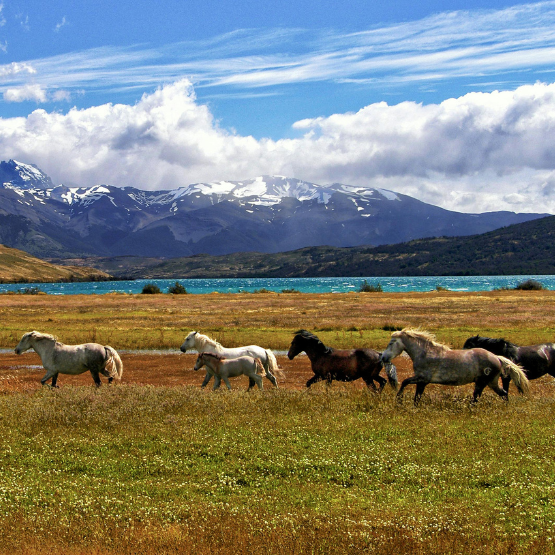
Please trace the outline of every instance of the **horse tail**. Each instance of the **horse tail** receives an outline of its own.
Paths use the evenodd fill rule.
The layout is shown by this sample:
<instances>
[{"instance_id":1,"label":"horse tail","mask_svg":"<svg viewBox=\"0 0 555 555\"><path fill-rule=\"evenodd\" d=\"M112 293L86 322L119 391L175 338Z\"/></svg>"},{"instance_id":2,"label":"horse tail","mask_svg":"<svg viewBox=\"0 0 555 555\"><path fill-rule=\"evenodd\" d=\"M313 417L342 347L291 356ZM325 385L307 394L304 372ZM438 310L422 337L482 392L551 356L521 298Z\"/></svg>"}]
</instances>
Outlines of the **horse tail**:
<instances>
[{"instance_id":1,"label":"horse tail","mask_svg":"<svg viewBox=\"0 0 555 555\"><path fill-rule=\"evenodd\" d=\"M388 363L384 363L384 366L389 383L392 388L396 391L398 387L397 370L395 365L390 362Z\"/></svg>"},{"instance_id":2,"label":"horse tail","mask_svg":"<svg viewBox=\"0 0 555 555\"><path fill-rule=\"evenodd\" d=\"M123 368L123 364L119 355L116 350L109 346L105 346L107 357L105 365L105 370L110 373L110 377L120 380L122 379Z\"/></svg>"},{"instance_id":3,"label":"horse tail","mask_svg":"<svg viewBox=\"0 0 555 555\"><path fill-rule=\"evenodd\" d=\"M509 376L514 383L521 394L528 394L529 390L529 382L522 367L504 356L497 356L502 366L502 374L505 378Z\"/></svg>"},{"instance_id":4,"label":"horse tail","mask_svg":"<svg viewBox=\"0 0 555 555\"><path fill-rule=\"evenodd\" d=\"M254 358L254 359L256 366L256 374L262 375L260 376L262 377L266 377L266 370L264 366L259 358Z\"/></svg>"},{"instance_id":5,"label":"horse tail","mask_svg":"<svg viewBox=\"0 0 555 555\"><path fill-rule=\"evenodd\" d=\"M277 360L274 354L270 349L265 350L267 358L267 370L269 370L272 375L276 376L276 373L281 379L285 379L285 375L278 365Z\"/></svg>"}]
</instances>

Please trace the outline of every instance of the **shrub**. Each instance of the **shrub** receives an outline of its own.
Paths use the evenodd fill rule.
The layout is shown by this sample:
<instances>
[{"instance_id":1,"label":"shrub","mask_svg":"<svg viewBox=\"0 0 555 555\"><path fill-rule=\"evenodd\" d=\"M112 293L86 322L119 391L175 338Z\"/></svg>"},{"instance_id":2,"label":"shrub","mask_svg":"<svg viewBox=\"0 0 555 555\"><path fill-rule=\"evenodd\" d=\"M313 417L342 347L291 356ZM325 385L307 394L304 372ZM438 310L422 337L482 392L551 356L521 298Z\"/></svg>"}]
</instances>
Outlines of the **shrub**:
<instances>
[{"instance_id":1,"label":"shrub","mask_svg":"<svg viewBox=\"0 0 555 555\"><path fill-rule=\"evenodd\" d=\"M539 282L535 280L531 279L528 279L516 285L514 289L517 290L545 290L546 288Z\"/></svg>"},{"instance_id":2,"label":"shrub","mask_svg":"<svg viewBox=\"0 0 555 555\"><path fill-rule=\"evenodd\" d=\"M144 294L160 294L161 292L160 288L155 284L151 283L147 283L143 288L141 293Z\"/></svg>"},{"instance_id":3,"label":"shrub","mask_svg":"<svg viewBox=\"0 0 555 555\"><path fill-rule=\"evenodd\" d=\"M290 288L288 289L283 289L282 288L281 293L300 293L300 291L294 288Z\"/></svg>"},{"instance_id":4,"label":"shrub","mask_svg":"<svg viewBox=\"0 0 555 555\"><path fill-rule=\"evenodd\" d=\"M441 292L450 291L449 289L443 286L439 285L437 285L435 289L437 292Z\"/></svg>"},{"instance_id":5,"label":"shrub","mask_svg":"<svg viewBox=\"0 0 555 555\"><path fill-rule=\"evenodd\" d=\"M20 289L16 292L19 294L29 295L33 295L46 294L38 287L34 286L32 287L28 287L21 289Z\"/></svg>"},{"instance_id":6,"label":"shrub","mask_svg":"<svg viewBox=\"0 0 555 555\"><path fill-rule=\"evenodd\" d=\"M382 286L379 282L376 284L369 284L365 279L360 286L359 288L359 292L383 292Z\"/></svg>"},{"instance_id":7,"label":"shrub","mask_svg":"<svg viewBox=\"0 0 555 555\"><path fill-rule=\"evenodd\" d=\"M168 293L173 294L187 294L186 288L180 283L177 280L174 285L170 286L168 289Z\"/></svg>"}]
</instances>

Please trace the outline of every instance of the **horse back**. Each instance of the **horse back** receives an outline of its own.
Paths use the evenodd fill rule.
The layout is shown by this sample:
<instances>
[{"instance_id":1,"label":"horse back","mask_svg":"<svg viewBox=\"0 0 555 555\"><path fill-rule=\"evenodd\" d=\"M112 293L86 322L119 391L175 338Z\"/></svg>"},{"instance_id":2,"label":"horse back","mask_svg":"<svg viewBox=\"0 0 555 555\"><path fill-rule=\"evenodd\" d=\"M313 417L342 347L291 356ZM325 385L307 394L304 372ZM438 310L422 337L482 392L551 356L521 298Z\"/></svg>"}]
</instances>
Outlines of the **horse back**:
<instances>
[{"instance_id":1,"label":"horse back","mask_svg":"<svg viewBox=\"0 0 555 555\"><path fill-rule=\"evenodd\" d=\"M516 362L521 365L524 369L528 379L534 379L548 373L552 375L555 373L555 345L551 343L536 345L519 347Z\"/></svg>"}]
</instances>

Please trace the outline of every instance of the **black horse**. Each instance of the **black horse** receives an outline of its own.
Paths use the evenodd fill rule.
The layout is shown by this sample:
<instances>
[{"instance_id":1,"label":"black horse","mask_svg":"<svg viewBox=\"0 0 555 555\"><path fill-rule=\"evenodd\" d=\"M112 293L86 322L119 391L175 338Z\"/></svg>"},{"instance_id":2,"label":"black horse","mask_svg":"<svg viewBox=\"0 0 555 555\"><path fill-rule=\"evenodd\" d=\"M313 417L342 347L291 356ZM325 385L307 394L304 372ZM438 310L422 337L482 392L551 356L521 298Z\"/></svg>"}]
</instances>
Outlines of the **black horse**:
<instances>
[{"instance_id":1,"label":"black horse","mask_svg":"<svg viewBox=\"0 0 555 555\"><path fill-rule=\"evenodd\" d=\"M300 353L304 351L310 360L312 369L315 375L307 381L306 387L310 387L312 384L325 379L329 385L334 380L348 382L362 378L368 387L377 390L374 381L378 382L380 392L388 381L379 375L384 365L381 360L381 353L371 349L337 350L323 344L319 338L306 330L298 330L295 334L287 355L290 360ZM392 363L385 366L389 382L393 388L397 390L396 368Z\"/></svg>"},{"instance_id":2,"label":"black horse","mask_svg":"<svg viewBox=\"0 0 555 555\"><path fill-rule=\"evenodd\" d=\"M482 348L496 354L508 358L522 367L528 380L536 379L546 374L555 377L555 344L551 343L529 346L519 346L502 338L490 338L477 335L466 340L463 349L478 348ZM503 389L508 392L510 377L504 377L502 380Z\"/></svg>"}]
</instances>

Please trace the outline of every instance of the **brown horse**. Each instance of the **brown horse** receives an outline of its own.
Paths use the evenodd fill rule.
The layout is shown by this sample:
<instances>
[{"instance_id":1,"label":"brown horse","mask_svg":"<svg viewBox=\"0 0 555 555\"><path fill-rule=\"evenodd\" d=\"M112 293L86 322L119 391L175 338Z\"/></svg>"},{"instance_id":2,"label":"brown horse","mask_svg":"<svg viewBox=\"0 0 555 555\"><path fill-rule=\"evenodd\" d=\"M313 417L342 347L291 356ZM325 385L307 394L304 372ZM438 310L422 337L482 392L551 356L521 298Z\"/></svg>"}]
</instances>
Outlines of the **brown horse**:
<instances>
[{"instance_id":1,"label":"brown horse","mask_svg":"<svg viewBox=\"0 0 555 555\"><path fill-rule=\"evenodd\" d=\"M295 333L287 356L291 360L300 353L304 351L310 360L312 369L315 375L307 381L306 386L309 387L314 383L325 379L329 385L334 380L348 382L362 378L368 387L377 390L374 381L378 382L380 392L387 382L379 374L384 365L381 361L380 353L372 349L336 350L323 344L318 337L305 330L300 330ZM395 389L397 388L396 367L392 364L387 364L386 371L390 385Z\"/></svg>"},{"instance_id":2,"label":"brown horse","mask_svg":"<svg viewBox=\"0 0 555 555\"><path fill-rule=\"evenodd\" d=\"M528 380L536 379L546 374L555 377L555 344L550 343L528 346L519 346L502 338L490 338L477 335L466 340L463 349L477 348L477 347L485 349L494 354L503 356L522 366ZM511 379L510 375L501 378L503 389L508 392Z\"/></svg>"}]
</instances>

